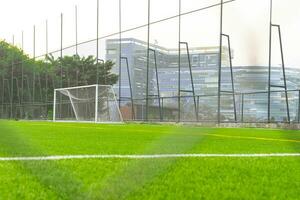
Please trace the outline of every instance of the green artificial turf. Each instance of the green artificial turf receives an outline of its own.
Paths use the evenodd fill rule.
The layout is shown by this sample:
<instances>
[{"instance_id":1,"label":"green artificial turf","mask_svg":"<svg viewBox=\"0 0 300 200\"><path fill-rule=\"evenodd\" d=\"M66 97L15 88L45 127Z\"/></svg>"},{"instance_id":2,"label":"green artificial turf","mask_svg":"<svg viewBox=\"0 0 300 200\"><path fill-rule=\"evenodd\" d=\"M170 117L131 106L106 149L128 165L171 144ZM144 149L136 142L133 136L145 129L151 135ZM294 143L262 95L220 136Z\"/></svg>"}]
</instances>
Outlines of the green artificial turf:
<instances>
[{"instance_id":1,"label":"green artificial turf","mask_svg":"<svg viewBox=\"0 0 300 200\"><path fill-rule=\"evenodd\" d=\"M300 157L265 157L263 158L171 158L149 159L90 159L39 161L0 161L0 199L123 199L300 199ZM0 126L0 157L63 155L126 154L156 154L201 153L300 153L300 131L285 130L205 128L169 125L122 124L118 125L107 125L64 123L1 121Z\"/></svg>"}]
</instances>

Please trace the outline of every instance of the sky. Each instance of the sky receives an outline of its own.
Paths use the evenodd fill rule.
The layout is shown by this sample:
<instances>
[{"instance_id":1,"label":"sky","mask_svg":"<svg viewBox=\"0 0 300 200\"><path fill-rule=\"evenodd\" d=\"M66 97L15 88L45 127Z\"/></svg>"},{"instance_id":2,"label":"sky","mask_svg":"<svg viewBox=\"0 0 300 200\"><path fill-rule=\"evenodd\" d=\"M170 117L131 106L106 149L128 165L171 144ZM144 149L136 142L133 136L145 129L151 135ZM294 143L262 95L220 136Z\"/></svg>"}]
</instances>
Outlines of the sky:
<instances>
[{"instance_id":1,"label":"sky","mask_svg":"<svg viewBox=\"0 0 300 200\"><path fill-rule=\"evenodd\" d=\"M0 38L10 42L14 41L16 45L21 46L21 40L22 30L24 34L24 49L28 54L33 55L33 26L36 25L36 55L41 55L46 52L45 21L48 20L49 40L49 52L60 49L60 13L63 13L63 47L75 44L75 4L78 8L78 41L81 42L96 38L96 0L11 0L1 2L0 23L1 30ZM269 10L270 0L237 0L224 6L224 19L223 32L231 36L231 46L234 51L233 65L268 65L269 18ZM285 62L286 66L300 68L299 48L300 44L300 0L273 0L273 23L281 26ZM219 41L219 6L218 7L182 16L181 40L189 43L189 47L217 46ZM147 23L147 0L122 0L122 30L124 30ZM150 41L164 47L173 48L178 46L178 17L158 24L152 25L150 31ZM118 32L118 0L100 0L99 31L100 37ZM151 0L151 21L155 21L160 19L178 14L178 0ZM182 0L182 13L218 3L220 0ZM278 66L281 62L279 47L278 33L274 27L272 34L273 39L272 58L272 64ZM147 28L141 29L124 33L123 37L132 37L147 41ZM79 53L86 54L95 54L95 42L79 46ZM100 56L104 58L105 50L105 39L101 39L100 44ZM70 55L76 51L72 48L63 52ZM118 34L108 38L118 38Z\"/></svg>"}]
</instances>

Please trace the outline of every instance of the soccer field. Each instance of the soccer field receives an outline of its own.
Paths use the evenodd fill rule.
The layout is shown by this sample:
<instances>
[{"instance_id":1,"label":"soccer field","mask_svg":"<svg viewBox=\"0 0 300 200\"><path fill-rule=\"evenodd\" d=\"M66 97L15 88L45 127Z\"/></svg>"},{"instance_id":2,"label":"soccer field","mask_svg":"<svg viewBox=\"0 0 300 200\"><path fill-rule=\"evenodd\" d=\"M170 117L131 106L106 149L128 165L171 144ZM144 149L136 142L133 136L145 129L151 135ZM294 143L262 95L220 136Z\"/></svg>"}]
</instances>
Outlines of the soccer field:
<instances>
[{"instance_id":1,"label":"soccer field","mask_svg":"<svg viewBox=\"0 0 300 200\"><path fill-rule=\"evenodd\" d=\"M63 123L1 121L0 126L0 199L300 199L300 131L288 130L203 128L188 126L166 125L127 124L111 125Z\"/></svg>"}]
</instances>

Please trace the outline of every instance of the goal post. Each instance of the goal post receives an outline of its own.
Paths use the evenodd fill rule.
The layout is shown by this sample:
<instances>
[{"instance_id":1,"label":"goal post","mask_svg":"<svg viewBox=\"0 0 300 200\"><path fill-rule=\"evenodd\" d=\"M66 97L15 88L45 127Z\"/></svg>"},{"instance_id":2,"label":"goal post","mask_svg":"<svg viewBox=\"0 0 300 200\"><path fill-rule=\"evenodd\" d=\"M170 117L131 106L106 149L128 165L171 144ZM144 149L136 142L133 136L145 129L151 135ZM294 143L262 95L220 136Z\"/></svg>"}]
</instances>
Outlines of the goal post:
<instances>
[{"instance_id":1,"label":"goal post","mask_svg":"<svg viewBox=\"0 0 300 200\"><path fill-rule=\"evenodd\" d=\"M53 119L54 122L58 121L75 122L84 122L107 123L118 123L123 122L123 120L117 101L115 93L111 85L90 85L86 86L83 86L54 89Z\"/></svg>"}]
</instances>

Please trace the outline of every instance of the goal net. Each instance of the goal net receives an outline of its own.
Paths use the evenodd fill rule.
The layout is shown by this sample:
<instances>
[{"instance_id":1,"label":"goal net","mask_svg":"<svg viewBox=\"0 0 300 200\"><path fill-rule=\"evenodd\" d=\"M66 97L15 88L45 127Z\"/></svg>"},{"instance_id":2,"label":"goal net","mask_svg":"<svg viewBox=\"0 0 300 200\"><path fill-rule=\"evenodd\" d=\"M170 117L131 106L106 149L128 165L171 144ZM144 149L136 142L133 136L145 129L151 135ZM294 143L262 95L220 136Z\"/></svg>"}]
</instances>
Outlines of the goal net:
<instances>
[{"instance_id":1,"label":"goal net","mask_svg":"<svg viewBox=\"0 0 300 200\"><path fill-rule=\"evenodd\" d=\"M114 91L111 85L90 85L88 86L83 86L67 88L63 88L55 89L54 96L53 121L64 121L85 122L106 123L121 122L123 121L118 105Z\"/></svg>"}]
</instances>

